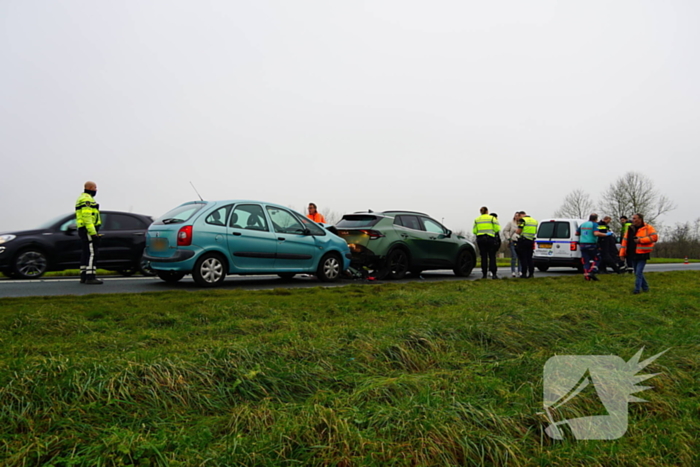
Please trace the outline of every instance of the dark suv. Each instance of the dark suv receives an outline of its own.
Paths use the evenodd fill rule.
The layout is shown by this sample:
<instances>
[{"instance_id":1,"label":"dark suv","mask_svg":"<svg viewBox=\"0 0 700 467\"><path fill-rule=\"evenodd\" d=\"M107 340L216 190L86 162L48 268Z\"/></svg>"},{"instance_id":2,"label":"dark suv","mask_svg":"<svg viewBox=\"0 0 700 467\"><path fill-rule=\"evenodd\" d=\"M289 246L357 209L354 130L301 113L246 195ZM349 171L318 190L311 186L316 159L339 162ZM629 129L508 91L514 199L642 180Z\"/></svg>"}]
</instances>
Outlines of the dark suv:
<instances>
[{"instance_id":1,"label":"dark suv","mask_svg":"<svg viewBox=\"0 0 700 467\"><path fill-rule=\"evenodd\" d=\"M0 234L0 272L7 276L27 279L41 277L45 272L79 268L81 252L81 243L76 229L75 214L67 214L51 221L34 230L4 233ZM138 271L149 273L148 263L141 260L145 244L145 234L152 221L151 217L139 214L111 211L101 211L102 226L99 233L103 235L97 260L97 268L117 271L125 275L130 275Z\"/></svg>"},{"instance_id":2,"label":"dark suv","mask_svg":"<svg viewBox=\"0 0 700 467\"><path fill-rule=\"evenodd\" d=\"M351 267L370 270L375 278L402 279L407 272L418 275L425 270L452 269L457 276L470 276L476 261L475 246L462 237L455 234L434 219L423 213L410 211L385 211L383 212L362 212L347 214L334 226L337 235L346 240L352 253Z\"/></svg>"}]
</instances>

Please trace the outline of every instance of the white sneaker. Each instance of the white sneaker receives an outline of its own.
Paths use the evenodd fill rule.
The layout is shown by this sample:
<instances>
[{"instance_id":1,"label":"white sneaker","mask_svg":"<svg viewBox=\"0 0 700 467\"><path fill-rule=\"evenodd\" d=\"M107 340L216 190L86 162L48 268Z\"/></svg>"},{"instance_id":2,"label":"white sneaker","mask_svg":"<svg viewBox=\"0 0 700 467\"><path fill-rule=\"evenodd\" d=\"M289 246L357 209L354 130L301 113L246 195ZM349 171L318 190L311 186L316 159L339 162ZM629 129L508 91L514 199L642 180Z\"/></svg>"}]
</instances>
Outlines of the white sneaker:
<instances>
[{"instance_id":1,"label":"white sneaker","mask_svg":"<svg viewBox=\"0 0 700 467\"><path fill-rule=\"evenodd\" d=\"M516 277L516 273L514 272L512 272L512 277Z\"/></svg>"}]
</instances>

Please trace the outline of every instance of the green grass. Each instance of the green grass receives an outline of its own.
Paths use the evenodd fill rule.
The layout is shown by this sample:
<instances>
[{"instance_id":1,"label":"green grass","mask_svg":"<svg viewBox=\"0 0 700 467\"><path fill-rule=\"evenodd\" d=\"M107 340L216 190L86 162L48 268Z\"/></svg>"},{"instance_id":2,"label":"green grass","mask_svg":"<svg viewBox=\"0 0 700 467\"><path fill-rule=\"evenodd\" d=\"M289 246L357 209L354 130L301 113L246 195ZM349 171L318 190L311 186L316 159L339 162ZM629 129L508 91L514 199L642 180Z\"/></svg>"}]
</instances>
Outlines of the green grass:
<instances>
[{"instance_id":1,"label":"green grass","mask_svg":"<svg viewBox=\"0 0 700 467\"><path fill-rule=\"evenodd\" d=\"M351 285L345 287L258 291L227 290L15 299L0 299L0 464L9 466L136 465L559 465L635 466L698 465L700 383L700 272L647 273L652 292L631 296L632 276L604 276L599 283L585 283L580 276L523 280ZM643 346L645 358L671 348L642 373L661 373L646 383L654 388L637 395L650 401L630 404L628 433L616 441L553 441L543 434L548 422L542 414L542 366L553 355L617 355L628 360ZM596 401L586 395L570 405L579 414Z\"/></svg>"}]
</instances>

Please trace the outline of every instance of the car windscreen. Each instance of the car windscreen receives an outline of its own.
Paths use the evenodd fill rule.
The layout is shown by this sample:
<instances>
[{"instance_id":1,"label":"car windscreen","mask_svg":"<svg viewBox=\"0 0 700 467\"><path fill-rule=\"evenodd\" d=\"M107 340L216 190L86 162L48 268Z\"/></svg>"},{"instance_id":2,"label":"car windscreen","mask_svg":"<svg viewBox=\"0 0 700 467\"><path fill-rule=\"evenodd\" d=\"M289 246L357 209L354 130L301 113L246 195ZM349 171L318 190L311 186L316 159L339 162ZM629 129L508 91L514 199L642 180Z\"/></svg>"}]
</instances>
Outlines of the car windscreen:
<instances>
[{"instance_id":1,"label":"car windscreen","mask_svg":"<svg viewBox=\"0 0 700 467\"><path fill-rule=\"evenodd\" d=\"M157 219L152 223L158 225L184 223L189 219L197 212L207 204L201 203L195 203L193 204L186 204L173 209Z\"/></svg>"},{"instance_id":2,"label":"car windscreen","mask_svg":"<svg viewBox=\"0 0 700 467\"><path fill-rule=\"evenodd\" d=\"M337 228L353 229L354 228L366 228L374 226L380 219L380 217L372 215L358 215L345 215L336 225Z\"/></svg>"},{"instance_id":3,"label":"car windscreen","mask_svg":"<svg viewBox=\"0 0 700 467\"><path fill-rule=\"evenodd\" d=\"M540 224L537 235L538 238L561 239L568 239L571 237L570 224L569 222L558 222L544 222Z\"/></svg>"},{"instance_id":4,"label":"car windscreen","mask_svg":"<svg viewBox=\"0 0 700 467\"><path fill-rule=\"evenodd\" d=\"M60 222L62 223L67 216L68 215L64 214L62 215L54 218L49 221L43 223L36 228L42 230L48 229L52 227L56 224ZM74 215L70 217L74 218Z\"/></svg>"}]
</instances>

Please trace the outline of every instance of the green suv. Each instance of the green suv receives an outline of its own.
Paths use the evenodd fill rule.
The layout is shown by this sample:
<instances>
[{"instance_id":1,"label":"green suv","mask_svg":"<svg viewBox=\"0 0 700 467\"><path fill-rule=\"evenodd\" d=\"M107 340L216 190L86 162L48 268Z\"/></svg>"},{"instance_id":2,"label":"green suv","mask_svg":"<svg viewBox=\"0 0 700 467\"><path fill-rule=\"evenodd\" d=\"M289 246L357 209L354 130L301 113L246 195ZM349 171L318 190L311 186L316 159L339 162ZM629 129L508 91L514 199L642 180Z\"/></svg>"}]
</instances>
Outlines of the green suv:
<instances>
[{"instance_id":1,"label":"green suv","mask_svg":"<svg viewBox=\"0 0 700 467\"><path fill-rule=\"evenodd\" d=\"M423 213L407 211L394 211L374 212L370 211L347 214L334 226L338 236L346 240L352 253L351 267L370 270L376 279L402 279L407 272L417 275L425 270L452 269L456 275L465 277L470 275L476 263L476 251L474 245L463 238L455 235L435 220Z\"/></svg>"}]
</instances>

